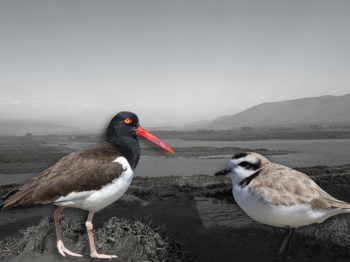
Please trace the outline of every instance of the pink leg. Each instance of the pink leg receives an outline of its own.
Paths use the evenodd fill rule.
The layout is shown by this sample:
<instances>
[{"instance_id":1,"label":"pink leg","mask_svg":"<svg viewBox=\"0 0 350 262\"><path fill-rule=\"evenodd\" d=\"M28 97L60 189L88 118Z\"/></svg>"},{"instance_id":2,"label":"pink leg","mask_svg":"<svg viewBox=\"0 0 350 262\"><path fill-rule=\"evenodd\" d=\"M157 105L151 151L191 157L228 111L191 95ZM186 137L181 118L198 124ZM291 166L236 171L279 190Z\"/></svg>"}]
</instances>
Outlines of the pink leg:
<instances>
[{"instance_id":1,"label":"pink leg","mask_svg":"<svg viewBox=\"0 0 350 262\"><path fill-rule=\"evenodd\" d=\"M54 219L56 228L57 242L57 247L60 254L65 257L66 256L65 253L72 256L78 257L82 257L82 255L74 253L65 248L61 239L60 225L60 221L59 219L61 211L66 207L60 207L54 211Z\"/></svg>"},{"instance_id":2,"label":"pink leg","mask_svg":"<svg viewBox=\"0 0 350 262\"><path fill-rule=\"evenodd\" d=\"M86 226L89 238L90 244L91 253L91 257L96 258L105 258L110 259L115 258L118 256L112 255L110 255L98 254L95 248L94 240L92 231L93 227L92 220L94 213L92 212L90 212L88 216L88 218L86 222Z\"/></svg>"}]
</instances>

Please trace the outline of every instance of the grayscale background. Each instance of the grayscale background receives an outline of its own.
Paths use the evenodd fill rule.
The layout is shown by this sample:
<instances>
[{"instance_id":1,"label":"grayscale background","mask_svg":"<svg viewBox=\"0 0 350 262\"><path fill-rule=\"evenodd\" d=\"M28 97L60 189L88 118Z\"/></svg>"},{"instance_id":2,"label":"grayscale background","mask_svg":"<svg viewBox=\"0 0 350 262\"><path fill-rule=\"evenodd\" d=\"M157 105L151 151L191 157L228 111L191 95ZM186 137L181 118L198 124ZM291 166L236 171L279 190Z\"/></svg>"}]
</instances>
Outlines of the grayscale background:
<instances>
[{"instance_id":1,"label":"grayscale background","mask_svg":"<svg viewBox=\"0 0 350 262\"><path fill-rule=\"evenodd\" d=\"M289 1L249 0L235 1L229 0L153 1L95 1L83 0L37 1L13 1L0 1L0 119L38 120L90 130L103 129L112 116L122 110L134 111L140 118L144 127L169 126L178 126L200 120L212 120L223 115L233 115L261 103L327 95L341 96L349 93L350 71L350 1Z\"/></svg>"}]
</instances>

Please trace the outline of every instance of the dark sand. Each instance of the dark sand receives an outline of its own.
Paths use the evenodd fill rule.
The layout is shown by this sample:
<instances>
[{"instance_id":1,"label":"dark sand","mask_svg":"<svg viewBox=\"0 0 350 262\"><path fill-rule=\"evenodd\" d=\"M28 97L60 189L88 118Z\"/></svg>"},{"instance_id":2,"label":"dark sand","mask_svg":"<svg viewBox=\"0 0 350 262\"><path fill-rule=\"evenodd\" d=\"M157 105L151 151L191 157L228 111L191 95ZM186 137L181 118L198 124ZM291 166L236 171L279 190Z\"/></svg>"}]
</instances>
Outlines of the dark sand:
<instances>
[{"instance_id":1,"label":"dark sand","mask_svg":"<svg viewBox=\"0 0 350 262\"><path fill-rule=\"evenodd\" d=\"M135 177L131 186L124 197L101 211L95 214L93 221L95 234L104 227L104 223L113 217L136 218L154 228L162 228L159 232L164 239L168 236L181 243L182 250L190 252L186 257L198 262L203 261L269 261L271 257L275 255L280 247L284 236L284 229L276 228L258 223L249 218L234 201L231 191L231 182L226 178L222 178L206 176L195 176L191 177L169 177L149 178ZM349 215L341 215L328 220L320 226L314 225L297 231L295 254L293 261L337 261L341 259L349 259ZM31 207L13 208L0 213L0 256L5 253L4 241L10 237L17 239L20 244L24 244L23 235L20 231L34 225L38 225L42 219L50 215L57 207L53 205L42 205ZM350 202L350 165L338 167L315 167L299 169L309 175L326 191L338 199ZM11 154L17 162L11 162L13 158L2 155L4 160L1 165L12 165L16 168L16 163L26 164L28 159L34 163L43 163L49 165L60 158L62 154L67 154L66 148L56 148L45 152L31 142L20 145L14 149L9 146L5 151ZM72 261L71 257L62 257L56 249L55 236L54 230L43 245L45 251L36 254L31 250L35 242L28 241L23 250L17 255L6 256L4 261L22 262L27 261ZM139 242L138 238L134 238L131 242L118 240L116 245L105 253L119 255L114 261L133 261L125 252ZM79 209L67 208L61 214L70 219L78 214L82 223L86 220L88 212ZM76 250L77 237L70 237L66 235L63 239L67 247L72 251ZM4 186L0 188L0 195L6 194L13 186ZM19 148L27 147L29 154L18 155ZM86 231L82 230L76 233L82 236L86 236ZM85 255L84 259L78 258L73 261L82 261L90 258ZM152 261L171 261L160 258ZM34 172L30 168L25 172ZM45 155L51 155L46 160Z\"/></svg>"},{"instance_id":2,"label":"dark sand","mask_svg":"<svg viewBox=\"0 0 350 262\"><path fill-rule=\"evenodd\" d=\"M194 261L267 261L278 251L284 235L284 230L261 224L249 218L234 201L231 195L230 181L207 176L192 177L135 178L126 195L120 200L96 214L93 221L95 231L103 227L104 222L115 216L127 218L137 218L146 224L150 223L155 227L163 227L162 234L167 234L181 243L184 250L191 251L189 257L193 257ZM44 217L51 214L57 206L51 205L21 208L13 208L1 213L0 220L0 241L10 237L20 239L24 237L19 231L38 224ZM348 258L345 249L328 239L324 243L320 238L317 242L315 233L319 228L317 224L307 231L312 231L311 236L305 238L305 232L301 234L297 233L295 261L332 261L343 258ZM36 257L28 246L20 255L7 257L5 261L68 261L72 258L64 258L56 251L55 242L55 234L53 234L46 243L44 253ZM334 196L344 200L350 201L349 187L333 185L322 187ZM334 225L346 223L350 216L339 216L335 218L327 220L326 224L331 228L327 233L334 236L338 234L348 235L348 228L341 232L334 228ZM67 217L73 217L77 214L81 214L81 221L85 221L88 212L79 209L67 208L61 213ZM70 243L68 247L75 251L74 243L78 240L65 237L65 242ZM344 168L338 167L338 176L344 176L343 171L350 167ZM116 261L124 261L120 256ZM83 230L80 235L87 234ZM27 245L34 245L30 241ZM112 249L108 254L117 249Z\"/></svg>"}]
</instances>

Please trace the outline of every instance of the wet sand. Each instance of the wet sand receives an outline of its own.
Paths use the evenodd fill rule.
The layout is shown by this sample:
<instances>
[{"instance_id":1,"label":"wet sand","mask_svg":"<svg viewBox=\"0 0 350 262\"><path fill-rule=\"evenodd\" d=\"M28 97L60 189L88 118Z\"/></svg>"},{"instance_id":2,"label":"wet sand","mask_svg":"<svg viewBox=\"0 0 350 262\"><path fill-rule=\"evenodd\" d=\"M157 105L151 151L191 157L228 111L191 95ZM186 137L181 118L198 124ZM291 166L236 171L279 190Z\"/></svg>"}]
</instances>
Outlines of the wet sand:
<instances>
[{"instance_id":1,"label":"wet sand","mask_svg":"<svg viewBox=\"0 0 350 262\"><path fill-rule=\"evenodd\" d=\"M124 197L96 214L93 221L95 232L104 226L105 222L114 216L128 218L137 218L147 224L151 223L155 227L163 227L162 234L170 236L180 242L183 250L190 251L190 256L196 261L267 261L278 251L284 235L284 229L276 228L258 223L247 216L234 201L231 192L232 188L229 179L206 176L185 177L136 178ZM20 231L37 224L57 208L53 205L41 205L32 207L13 208L0 213L0 241L10 237L20 239L24 238ZM330 261L347 257L344 246L337 249L325 249L325 246L336 246L329 238L326 242L316 241L315 233L319 226L314 224L313 233L309 238L303 234L297 233L296 255L293 261ZM8 257L4 261L23 261L24 256L29 261L59 261L70 261L69 258L62 258L56 250L54 233L46 244L43 254L37 257L27 248L22 255ZM349 187L336 184L332 185L322 186L327 192L340 199L350 201ZM82 224L86 219L88 212L79 209L67 208L61 213L68 218L80 213ZM331 170L335 176L344 176L349 168L349 166L342 168L338 167L324 170L325 172ZM345 218L337 216L326 221L332 228ZM78 240L65 237L72 250L76 250L74 244ZM347 227L344 232L331 231L327 234L335 235L349 234ZM320 176L314 176L319 183L326 182L321 174ZM85 230L78 233L84 236ZM119 258L112 261L125 261ZM343 253L334 251L340 249ZM313 169L308 169L313 173ZM346 221L350 218L346 216Z\"/></svg>"},{"instance_id":2,"label":"wet sand","mask_svg":"<svg viewBox=\"0 0 350 262\"><path fill-rule=\"evenodd\" d=\"M113 217L136 218L146 224L150 224L155 228L162 227L161 233L162 237L170 236L181 244L182 250L190 252L187 258L192 258L195 262L210 261L269 261L272 256L276 254L282 242L284 235L284 229L276 228L255 222L243 212L233 199L231 182L226 178L219 178L210 176L164 177L135 177L125 196L108 207L95 214L93 221L95 233L106 226L103 224ZM316 238L316 230L319 237L320 229L318 225L314 225L306 230L298 231L294 261L332 261L350 258L348 248L341 245L347 241L343 239L335 243L335 239L326 239ZM0 213L0 246L11 237L23 243L23 235L20 231L39 224L42 219L52 214L57 207L53 205L39 205L30 207L13 208ZM311 177L326 191L338 199L350 202L350 165L332 167L319 166L299 169ZM4 261L22 262L27 261L72 261L71 257L63 258L56 249L54 228L45 241L43 253L35 255L31 249L33 243L29 241L19 255L6 256ZM335 237L348 236L350 232L348 225L340 229L336 227L349 220L350 216L338 216L328 220L323 224L328 225L329 231L321 230L330 236ZM29 142L26 149L40 153L24 154L26 159L30 158L33 163L50 164L51 158L67 153L65 147L55 147L51 156L43 162L41 158L37 158L37 154L46 155L39 148ZM131 261L131 258L123 255L129 245L119 244L105 253L115 253L120 256L112 261ZM68 218L79 215L83 226L87 216L88 212L79 209L67 208L61 213ZM67 243L67 247L74 251L78 239L66 235L63 239ZM16 185L0 187L0 195L4 194ZM79 236L86 236L86 230L78 231ZM88 255L75 261L89 260ZM16 148L13 153L18 152Z\"/></svg>"}]
</instances>

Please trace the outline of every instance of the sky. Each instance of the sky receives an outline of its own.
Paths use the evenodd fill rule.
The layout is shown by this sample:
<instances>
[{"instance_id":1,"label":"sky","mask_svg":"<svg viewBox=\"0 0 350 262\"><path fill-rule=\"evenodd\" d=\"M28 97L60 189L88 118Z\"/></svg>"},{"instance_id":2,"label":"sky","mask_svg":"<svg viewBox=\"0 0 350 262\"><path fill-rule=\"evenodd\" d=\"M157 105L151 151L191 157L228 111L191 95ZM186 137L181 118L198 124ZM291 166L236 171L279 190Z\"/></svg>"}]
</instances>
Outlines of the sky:
<instances>
[{"instance_id":1,"label":"sky","mask_svg":"<svg viewBox=\"0 0 350 262\"><path fill-rule=\"evenodd\" d=\"M0 119L15 119L39 120L87 129L99 129L120 111L131 111L139 115L141 126L176 126L200 120L212 120L223 115L231 115L265 102L271 102L326 95L340 96L350 93L350 1L294 0L244 0L240 1L228 0L141 0L105 1L77 0L30 0L1 0L0 5Z\"/></svg>"}]
</instances>

